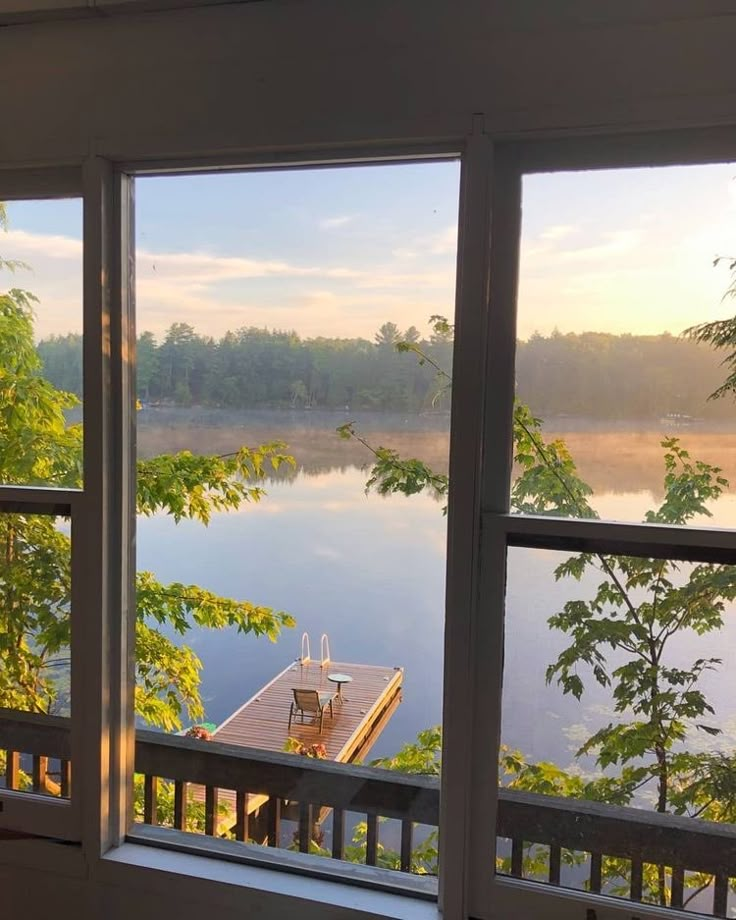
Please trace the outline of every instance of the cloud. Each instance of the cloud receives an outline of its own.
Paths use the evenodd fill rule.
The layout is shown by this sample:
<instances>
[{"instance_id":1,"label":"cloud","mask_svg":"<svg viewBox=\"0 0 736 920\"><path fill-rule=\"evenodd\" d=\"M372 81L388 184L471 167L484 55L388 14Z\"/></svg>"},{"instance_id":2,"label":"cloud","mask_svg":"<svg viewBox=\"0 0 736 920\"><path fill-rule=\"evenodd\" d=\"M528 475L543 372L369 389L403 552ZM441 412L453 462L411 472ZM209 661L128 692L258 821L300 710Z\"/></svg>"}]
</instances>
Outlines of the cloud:
<instances>
[{"instance_id":1,"label":"cloud","mask_svg":"<svg viewBox=\"0 0 736 920\"><path fill-rule=\"evenodd\" d=\"M550 240L554 241L563 239L578 232L579 226L568 224L556 224L548 227L540 233L540 238L544 240Z\"/></svg>"},{"instance_id":2,"label":"cloud","mask_svg":"<svg viewBox=\"0 0 736 920\"><path fill-rule=\"evenodd\" d=\"M429 247L430 252L437 255L442 254L453 254L457 252L458 229L457 224L451 224L443 230L435 234L430 238Z\"/></svg>"},{"instance_id":3,"label":"cloud","mask_svg":"<svg viewBox=\"0 0 736 920\"><path fill-rule=\"evenodd\" d=\"M403 325L423 326L431 312L446 312L454 297L454 267L433 259L429 253L443 251L453 245L452 227L424 239L424 250L410 266L395 257L371 261L358 251L353 262L300 263L287 259L224 255L203 251L177 252L144 247L136 251L136 286L140 326L159 335L174 321L190 322L200 331L216 336L245 325L295 329L302 335L370 336L388 314ZM80 328L81 314L82 241L73 237L14 230L0 237L0 249L4 258L21 260L29 264L33 272L20 274L18 283L33 290L40 298L37 332L40 337Z\"/></svg>"},{"instance_id":4,"label":"cloud","mask_svg":"<svg viewBox=\"0 0 736 920\"><path fill-rule=\"evenodd\" d=\"M23 258L23 254L30 255L39 255L54 259L62 259L77 260L82 258L82 240L60 235L33 234L27 231L12 229L2 235L0 241L3 251L13 250L13 258Z\"/></svg>"},{"instance_id":5,"label":"cloud","mask_svg":"<svg viewBox=\"0 0 736 920\"><path fill-rule=\"evenodd\" d=\"M588 246L559 251L555 257L567 263L574 263L604 261L612 257L635 251L642 244L644 235L642 230L638 228L632 228L602 233L602 242Z\"/></svg>"},{"instance_id":6,"label":"cloud","mask_svg":"<svg viewBox=\"0 0 736 920\"><path fill-rule=\"evenodd\" d=\"M355 215L343 215L321 219L318 223L319 229L328 230L338 228L352 222L356 219Z\"/></svg>"}]
</instances>

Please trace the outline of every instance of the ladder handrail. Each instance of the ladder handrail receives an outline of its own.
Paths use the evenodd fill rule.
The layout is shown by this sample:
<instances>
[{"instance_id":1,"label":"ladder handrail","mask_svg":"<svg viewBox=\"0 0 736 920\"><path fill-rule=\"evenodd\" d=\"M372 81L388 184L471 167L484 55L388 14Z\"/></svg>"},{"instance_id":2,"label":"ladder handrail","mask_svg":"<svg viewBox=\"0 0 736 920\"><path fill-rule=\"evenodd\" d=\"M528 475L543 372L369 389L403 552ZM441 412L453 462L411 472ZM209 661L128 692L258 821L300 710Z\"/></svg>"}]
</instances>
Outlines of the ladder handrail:
<instances>
[{"instance_id":1,"label":"ladder handrail","mask_svg":"<svg viewBox=\"0 0 736 920\"><path fill-rule=\"evenodd\" d=\"M306 631L302 634L301 641L301 654L299 660L302 664L309 662L311 659L310 642L308 633ZM306 655L305 652L305 645L306 647Z\"/></svg>"},{"instance_id":2,"label":"ladder handrail","mask_svg":"<svg viewBox=\"0 0 736 920\"><path fill-rule=\"evenodd\" d=\"M320 645L321 667L324 668L330 661L330 656L329 639L327 634L323 633L320 640Z\"/></svg>"}]
</instances>

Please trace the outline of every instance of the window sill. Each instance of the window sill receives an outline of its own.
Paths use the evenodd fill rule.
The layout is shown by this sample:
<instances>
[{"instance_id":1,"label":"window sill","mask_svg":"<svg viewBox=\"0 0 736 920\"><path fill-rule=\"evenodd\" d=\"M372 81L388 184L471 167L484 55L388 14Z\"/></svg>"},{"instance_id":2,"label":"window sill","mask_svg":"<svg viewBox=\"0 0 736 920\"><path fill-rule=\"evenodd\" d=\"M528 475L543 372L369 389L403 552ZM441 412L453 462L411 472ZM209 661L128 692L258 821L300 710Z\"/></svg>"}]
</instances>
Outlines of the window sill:
<instances>
[{"instance_id":1,"label":"window sill","mask_svg":"<svg viewBox=\"0 0 736 920\"><path fill-rule=\"evenodd\" d=\"M300 916L300 920L344 920L347 911L358 920L438 920L440 915L435 901L421 900L410 892L406 894L370 889L335 879L317 878L289 870L285 862L280 866L249 865L224 859L217 848L215 857L156 845L149 839L143 843L128 842L108 852L100 861L96 873L98 882L170 893L172 883L176 884L178 893L197 901L204 900L241 911L246 907L264 917ZM209 845L219 842L208 840Z\"/></svg>"}]
</instances>

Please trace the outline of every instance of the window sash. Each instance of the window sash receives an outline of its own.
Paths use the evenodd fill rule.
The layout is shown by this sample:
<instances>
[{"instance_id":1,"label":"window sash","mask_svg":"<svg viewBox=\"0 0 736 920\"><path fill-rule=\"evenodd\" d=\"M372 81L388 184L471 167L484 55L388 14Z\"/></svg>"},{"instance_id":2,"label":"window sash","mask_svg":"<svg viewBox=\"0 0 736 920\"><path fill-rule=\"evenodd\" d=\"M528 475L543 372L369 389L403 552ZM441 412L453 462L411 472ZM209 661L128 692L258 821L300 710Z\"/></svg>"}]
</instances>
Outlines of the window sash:
<instances>
[{"instance_id":1,"label":"window sash","mask_svg":"<svg viewBox=\"0 0 736 920\"><path fill-rule=\"evenodd\" d=\"M573 910L595 909L597 920L629 920L633 909L641 918L685 917L686 912L606 897L496 875L490 867L495 849L498 756L502 684L507 548L513 546L679 559L736 564L735 532L721 528L683 527L510 514L513 403L515 386L516 317L521 209L521 177L526 173L599 168L680 165L717 162L733 158L736 147L736 130L728 128L697 132L671 132L664 137L654 134L500 144L494 148L494 205L491 234L491 277L485 385L487 397L483 442L479 620L475 650L475 674L496 670L496 678L476 679L475 708L484 717L476 718L472 757L477 766L472 794L476 807L476 844L469 854L469 914L484 920L500 920L512 915L536 915L567 920Z\"/></svg>"},{"instance_id":2,"label":"window sash","mask_svg":"<svg viewBox=\"0 0 736 920\"><path fill-rule=\"evenodd\" d=\"M81 668L84 622L82 598L86 567L83 550L86 497L84 489L71 489L0 484L0 513L45 515L70 518L71 524L71 577L72 591L70 617L72 638L71 654L72 694L72 715L69 721L73 737L76 725L83 724L85 700L75 686L75 674ZM33 835L76 841L81 837L81 775L77 769L70 799L63 800L32 793L0 789L0 829L14 830ZM81 170L76 167L0 169L0 201L45 199L83 198ZM72 760L74 772L75 751L72 740Z\"/></svg>"},{"instance_id":3,"label":"window sash","mask_svg":"<svg viewBox=\"0 0 736 920\"><path fill-rule=\"evenodd\" d=\"M136 174L283 168L347 167L360 163L436 161L456 157L462 143L389 147L306 156L303 152L263 158L256 155L235 166L230 162L204 160L148 163L127 163L119 165L112 179L120 183L118 212L109 211L106 226L108 250L118 254L117 276L120 291L111 290L111 329L118 329L118 343L132 356L135 352L135 325L133 300L132 185ZM113 658L120 675L120 697L118 708L108 714L107 723L110 740L119 732L119 746L112 759L110 794L116 809L108 823L108 846L123 841L131 828L133 762L135 739L132 697L134 685L134 601L125 604L121 594L119 611L108 620L122 638ZM115 578L134 599L135 560L130 551L135 524L135 440L132 431L134 420L134 362L123 361L112 346L110 366L117 377L110 390L121 414L114 434L121 442L115 446L129 493L112 518L124 557ZM470 327L484 312L478 308L487 271L487 248L481 241L475 225L487 221L488 206L476 208L473 200L477 179L467 178L474 168L480 176L486 175L490 140L477 129L461 156L461 194L465 182L467 206L461 207L460 234L474 250L480 268L471 283L458 284L456 323L462 310L466 325L465 342L483 341L472 333ZM439 879L450 880L452 889L439 894L446 915L459 917L465 894L463 875L465 848L455 845L464 837L467 808L460 811L444 801L451 796L451 784L443 782L441 792L441 821L446 820L439 838L445 867ZM445 628L446 646L459 631L457 624L467 620L467 590L464 576L453 578L447 594L457 602L448 602ZM443 740L443 773L449 770L457 779L457 789L468 789L469 766L463 746ZM387 888L411 896L416 885L402 886L399 874L365 866L357 882L379 890ZM480 411L464 431L477 440L472 450L455 449L456 482L463 482L462 469L477 465ZM451 512L451 529L458 539L469 532L468 524L476 519L479 496L475 490L471 503L455 501L464 510ZM321 877L320 865L306 871L302 854L278 851L279 868ZM452 650L459 664L445 670L445 681L450 673L463 676L468 670L468 644L459 652ZM202 836L192 846L199 852L217 854L217 843ZM265 852L259 861L257 852L247 860L267 867L274 864L273 854ZM448 692L464 707L468 692L456 685ZM475 375L466 377L466 386L480 407ZM451 444L460 438L453 422ZM167 846L163 833L156 838L161 847ZM181 849L181 845L171 836L171 849ZM476 360L482 364L485 355L479 347ZM456 565L465 564L461 554L456 554ZM341 876L337 865L331 877ZM115 692L114 681L110 683L111 697ZM351 880L346 869L342 880ZM459 417L467 414L467 403ZM445 688L445 709L449 695ZM458 255L459 263L468 261ZM452 886L454 877L461 882Z\"/></svg>"}]
</instances>

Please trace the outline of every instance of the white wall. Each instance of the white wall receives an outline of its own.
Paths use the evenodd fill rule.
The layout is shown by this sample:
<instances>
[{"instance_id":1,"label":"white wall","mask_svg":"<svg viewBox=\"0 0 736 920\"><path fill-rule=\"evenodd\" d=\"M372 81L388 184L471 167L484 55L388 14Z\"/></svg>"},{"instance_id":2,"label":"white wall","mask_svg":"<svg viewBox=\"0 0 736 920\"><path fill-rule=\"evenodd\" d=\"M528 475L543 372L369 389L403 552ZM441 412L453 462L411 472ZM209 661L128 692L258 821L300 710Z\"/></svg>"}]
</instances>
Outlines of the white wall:
<instances>
[{"instance_id":1,"label":"white wall","mask_svg":"<svg viewBox=\"0 0 736 920\"><path fill-rule=\"evenodd\" d=\"M260 3L170 12L102 17L0 28L0 59L3 69L0 117L0 167L80 161L90 151L125 160L249 151L348 146L361 141L390 142L461 138L469 130L473 113L484 112L488 131L506 137L723 125L736 123L736 17L731 0L435 0L272 0ZM163 886L148 872L88 880L84 863L69 856L68 847L43 846L0 841L0 904L4 915L31 920L45 916L116 920L202 917L217 910L218 919L297 915L274 895L248 895L213 884L204 888L167 875ZM298 912L300 920L353 915L305 903Z\"/></svg>"}]
</instances>

